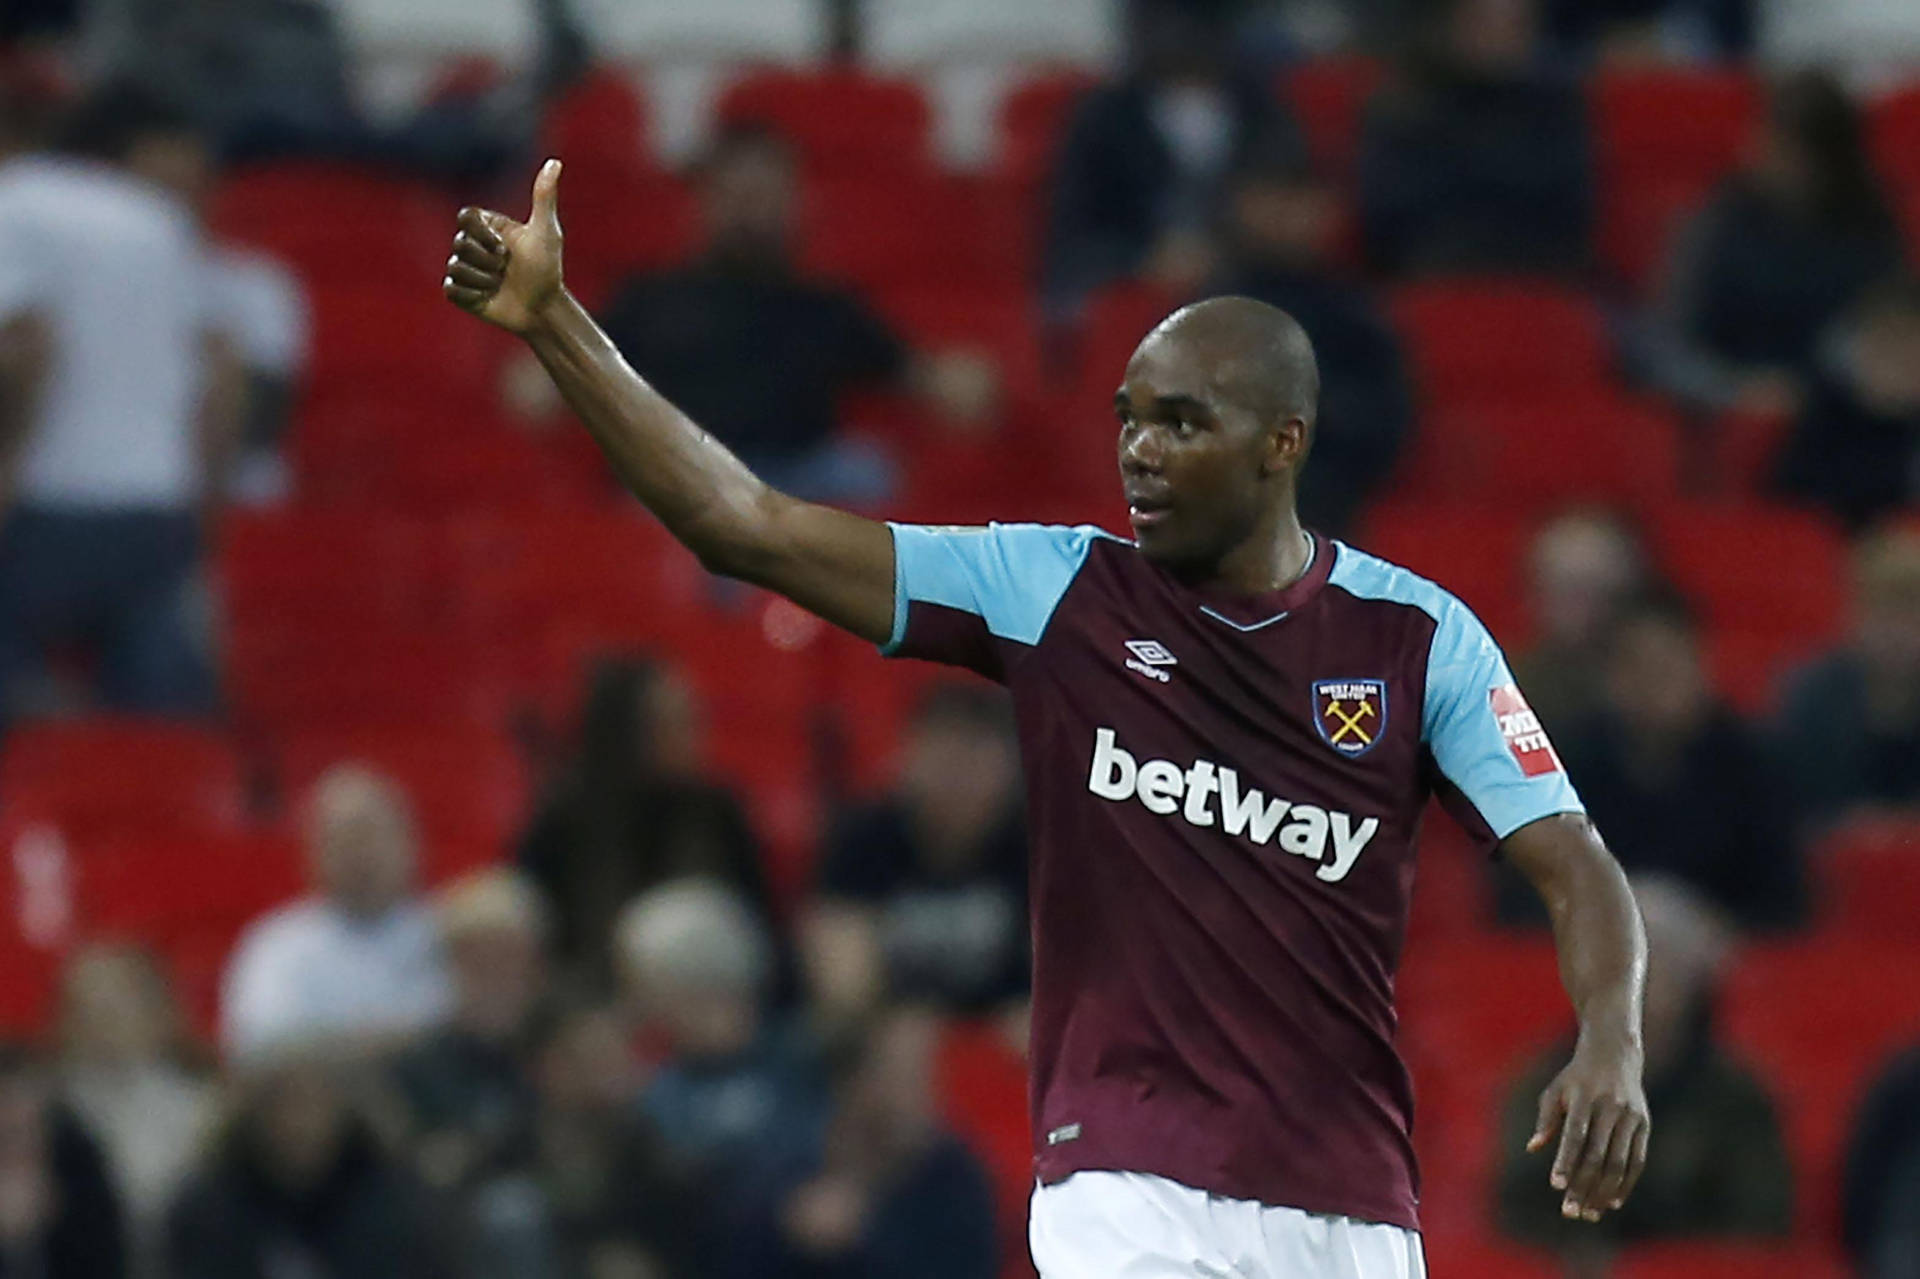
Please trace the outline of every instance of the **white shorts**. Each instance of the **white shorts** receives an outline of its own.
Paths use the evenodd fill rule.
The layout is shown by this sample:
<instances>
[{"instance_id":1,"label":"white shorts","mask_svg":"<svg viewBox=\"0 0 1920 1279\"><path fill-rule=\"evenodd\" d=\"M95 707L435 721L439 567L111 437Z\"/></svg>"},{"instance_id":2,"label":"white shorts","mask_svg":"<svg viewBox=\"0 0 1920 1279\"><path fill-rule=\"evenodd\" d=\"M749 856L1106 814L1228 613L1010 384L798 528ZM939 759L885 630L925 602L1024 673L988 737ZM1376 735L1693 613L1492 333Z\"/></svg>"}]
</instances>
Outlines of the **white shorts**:
<instances>
[{"instance_id":1,"label":"white shorts","mask_svg":"<svg viewBox=\"0 0 1920 1279\"><path fill-rule=\"evenodd\" d=\"M1042 1279L1426 1279L1420 1235L1403 1227L1219 1197L1161 1177L1127 1172L1082 1171L1056 1184L1036 1186L1031 1203L1029 1236L1032 1255Z\"/></svg>"}]
</instances>

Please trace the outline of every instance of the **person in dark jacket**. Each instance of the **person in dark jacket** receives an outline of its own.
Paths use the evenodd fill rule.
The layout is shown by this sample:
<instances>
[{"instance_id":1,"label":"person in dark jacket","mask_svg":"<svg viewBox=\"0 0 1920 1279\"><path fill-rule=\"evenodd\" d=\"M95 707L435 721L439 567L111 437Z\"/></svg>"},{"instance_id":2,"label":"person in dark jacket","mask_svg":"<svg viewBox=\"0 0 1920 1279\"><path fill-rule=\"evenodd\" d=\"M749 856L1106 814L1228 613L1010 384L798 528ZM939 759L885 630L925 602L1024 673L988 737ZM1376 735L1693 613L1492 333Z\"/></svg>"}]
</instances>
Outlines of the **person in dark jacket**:
<instances>
[{"instance_id":1,"label":"person in dark jacket","mask_svg":"<svg viewBox=\"0 0 1920 1279\"><path fill-rule=\"evenodd\" d=\"M1920 507L1920 280L1901 278L1869 292L1842 329L1816 377L1808 400L1777 463L1773 487L1782 496L1823 509L1848 528L1856 530Z\"/></svg>"},{"instance_id":2,"label":"person in dark jacket","mask_svg":"<svg viewBox=\"0 0 1920 1279\"><path fill-rule=\"evenodd\" d=\"M1656 328L1662 337L1653 379L1696 403L1772 414L1788 411L1803 398L1816 366L1823 334L1869 286L1898 269L1902 259L1899 227L1869 161L1858 111L1844 89L1827 73L1808 71L1788 76L1771 89L1766 113L1744 166L1726 180L1681 235L1670 263Z\"/></svg>"},{"instance_id":3,"label":"person in dark jacket","mask_svg":"<svg viewBox=\"0 0 1920 1279\"><path fill-rule=\"evenodd\" d=\"M1255 156L1234 177L1228 194L1224 268L1210 292L1248 296L1281 308L1301 323L1312 340L1320 371L1320 404L1312 455L1314 482L1302 496L1302 520L1335 537L1348 533L1362 508L1393 472L1412 426L1413 402L1400 343L1366 290L1337 271L1332 259L1339 228L1339 204L1332 187L1290 151Z\"/></svg>"},{"instance_id":4,"label":"person in dark jacket","mask_svg":"<svg viewBox=\"0 0 1920 1279\"><path fill-rule=\"evenodd\" d=\"M128 1272L122 1211L101 1152L74 1114L53 1099L51 1082L41 1062L22 1044L0 1041L0 1279L124 1279Z\"/></svg>"},{"instance_id":5,"label":"person in dark jacket","mask_svg":"<svg viewBox=\"0 0 1920 1279\"><path fill-rule=\"evenodd\" d=\"M284 1055L252 1066L236 1083L238 1109L234 1124L208 1163L189 1183L170 1217L168 1254L171 1273L194 1279L278 1279L295 1273L313 1279L440 1279L447 1274L445 1243L436 1237L425 1194L386 1153L351 1104L333 1065L316 1056Z\"/></svg>"},{"instance_id":6,"label":"person in dark jacket","mask_svg":"<svg viewBox=\"0 0 1920 1279\"><path fill-rule=\"evenodd\" d=\"M1785 1238L1792 1226L1793 1177L1777 1110L1758 1077L1719 1045L1714 1022L1715 995L1734 943L1732 928L1698 893L1669 877L1637 877L1634 888L1645 920L1650 956L1645 1001L1646 1083L1650 1107L1661 1127L1651 1144L1645 1173L1626 1206L1597 1226L1564 1218L1559 1197L1543 1188L1540 1165L1551 1153L1523 1153L1537 1122L1537 1099L1565 1054L1559 1048L1516 1085L1505 1110L1503 1148L1514 1153L1499 1178L1499 1218L1504 1232L1526 1243L1553 1248L1569 1261L1571 1274L1606 1273L1603 1256L1622 1246L1643 1241L1706 1237Z\"/></svg>"},{"instance_id":7,"label":"person in dark jacket","mask_svg":"<svg viewBox=\"0 0 1920 1279\"><path fill-rule=\"evenodd\" d=\"M1802 831L1811 834L1851 818L1900 813L1920 816L1920 530L1895 528L1865 541L1855 550L1853 624L1849 640L1794 673L1776 731L1785 769L1795 788Z\"/></svg>"},{"instance_id":8,"label":"person in dark jacket","mask_svg":"<svg viewBox=\"0 0 1920 1279\"><path fill-rule=\"evenodd\" d=\"M989 1279L999 1273L991 1187L979 1160L937 1122L931 1080L939 1020L924 1011L890 1013L881 1019L854 1057L839 1087L839 1099L823 1144L798 1160L770 1171L761 1183L741 1189L736 1198L737 1219L720 1273L728 1279L781 1275L801 1279Z\"/></svg>"},{"instance_id":9,"label":"person in dark jacket","mask_svg":"<svg viewBox=\"0 0 1920 1279\"><path fill-rule=\"evenodd\" d=\"M1562 758L1599 830L1629 873L1666 873L1690 885L1746 930L1792 928L1803 920L1806 906L1805 869L1782 818L1781 787L1759 735L1716 699L1702 665L1696 623L1683 600L1656 593L1623 610L1608 644L1605 705L1586 727L1560 739ZM1527 910L1510 874L1503 876L1502 916L1510 920L1539 918L1538 908Z\"/></svg>"},{"instance_id":10,"label":"person in dark jacket","mask_svg":"<svg viewBox=\"0 0 1920 1279\"><path fill-rule=\"evenodd\" d=\"M773 916L758 843L735 794L703 774L700 715L690 687L667 668L641 660L609 659L594 672L584 706L578 752L541 804L520 846L520 865L547 896L554 913L553 954L565 970L605 986L609 982L613 924L623 906L637 895L667 880L696 875L718 880L743 896L764 923Z\"/></svg>"},{"instance_id":11,"label":"person in dark jacket","mask_svg":"<svg viewBox=\"0 0 1920 1279\"><path fill-rule=\"evenodd\" d=\"M1920 1272L1920 1044L1912 1045L1892 1060L1868 1092L1855 1121L1845 1163L1842 1210L1842 1239L1861 1279L1910 1279Z\"/></svg>"},{"instance_id":12,"label":"person in dark jacket","mask_svg":"<svg viewBox=\"0 0 1920 1279\"><path fill-rule=\"evenodd\" d=\"M1374 267L1389 274L1436 272L1575 272L1588 265L1594 216L1594 180L1588 123L1578 85L1541 69L1537 14L1534 0L1443 0L1428 20L1399 79L1382 90L1367 107L1360 147L1360 204L1367 255Z\"/></svg>"},{"instance_id":13,"label":"person in dark jacket","mask_svg":"<svg viewBox=\"0 0 1920 1279\"><path fill-rule=\"evenodd\" d=\"M1227 24L1214 6L1184 6L1171 0L1151 0L1134 5L1129 69L1121 78L1092 92L1074 112L1053 172L1041 287L1051 314L1070 319L1087 296L1111 281L1145 275L1178 296L1191 293L1215 268L1215 239L1227 177L1251 153L1277 147L1305 153L1297 131L1265 85L1238 73L1230 62Z\"/></svg>"}]
</instances>

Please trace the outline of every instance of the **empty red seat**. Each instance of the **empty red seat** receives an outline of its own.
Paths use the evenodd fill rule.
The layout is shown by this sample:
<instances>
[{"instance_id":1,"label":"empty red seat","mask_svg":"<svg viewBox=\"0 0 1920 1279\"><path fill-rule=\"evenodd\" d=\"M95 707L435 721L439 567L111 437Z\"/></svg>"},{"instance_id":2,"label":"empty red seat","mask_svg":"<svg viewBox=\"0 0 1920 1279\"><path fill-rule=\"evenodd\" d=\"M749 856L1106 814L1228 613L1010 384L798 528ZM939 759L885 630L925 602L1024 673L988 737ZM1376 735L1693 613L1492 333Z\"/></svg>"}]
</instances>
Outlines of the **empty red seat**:
<instances>
[{"instance_id":1,"label":"empty red seat","mask_svg":"<svg viewBox=\"0 0 1920 1279\"><path fill-rule=\"evenodd\" d=\"M730 86L721 97L717 111L722 122L768 124L795 142L809 168L819 173L906 172L922 170L927 164L930 112L919 86L910 79L870 75L844 66L805 72L771 69L752 73Z\"/></svg>"},{"instance_id":2,"label":"empty red seat","mask_svg":"<svg viewBox=\"0 0 1920 1279\"><path fill-rule=\"evenodd\" d=\"M1361 57L1337 57L1306 62L1288 69L1280 78L1280 94L1300 124L1316 163L1331 174L1349 174L1355 165L1364 111L1368 102L1385 78L1385 69L1377 59Z\"/></svg>"},{"instance_id":3,"label":"empty red seat","mask_svg":"<svg viewBox=\"0 0 1920 1279\"><path fill-rule=\"evenodd\" d=\"M1920 86L1911 85L1881 97L1871 108L1870 137L1877 168L1897 186L1909 189L1920 183Z\"/></svg>"},{"instance_id":4,"label":"empty red seat","mask_svg":"<svg viewBox=\"0 0 1920 1279\"><path fill-rule=\"evenodd\" d=\"M319 162L283 162L239 171L226 180L215 195L209 221L222 237L269 250L295 266L309 283L416 277L430 289L436 281L453 229L454 202L429 185L343 164Z\"/></svg>"},{"instance_id":5,"label":"empty red seat","mask_svg":"<svg viewBox=\"0 0 1920 1279\"><path fill-rule=\"evenodd\" d=\"M264 627L235 634L229 656L229 678L237 718L248 727L282 737L293 727L319 727L426 720L502 724L513 701L505 655L446 631L405 628L348 627L318 635L303 627Z\"/></svg>"},{"instance_id":6,"label":"empty red seat","mask_svg":"<svg viewBox=\"0 0 1920 1279\"><path fill-rule=\"evenodd\" d=\"M1512 512L1539 514L1570 504L1595 503L1646 509L1671 500L1679 485L1680 428L1671 411L1657 402L1600 394L1538 395L1527 400L1469 402L1428 414L1397 489L1403 497L1456 502L1478 500L1496 503Z\"/></svg>"},{"instance_id":7,"label":"empty red seat","mask_svg":"<svg viewBox=\"0 0 1920 1279\"><path fill-rule=\"evenodd\" d=\"M1838 1256L1805 1241L1743 1242L1704 1240L1637 1246L1624 1251L1612 1273L1618 1279L1841 1279L1849 1272Z\"/></svg>"},{"instance_id":8,"label":"empty red seat","mask_svg":"<svg viewBox=\"0 0 1920 1279\"><path fill-rule=\"evenodd\" d=\"M1463 1279L1562 1279L1565 1270L1550 1255L1525 1249L1476 1234L1436 1233L1428 1223L1428 1214L1423 1210L1423 1250L1429 1272L1436 1276L1459 1276Z\"/></svg>"},{"instance_id":9,"label":"empty red seat","mask_svg":"<svg viewBox=\"0 0 1920 1279\"><path fill-rule=\"evenodd\" d=\"M217 565L224 605L239 626L307 619L316 625L354 626L369 622L429 624L449 614L447 566L440 524L403 512L379 513L295 507L283 510L228 513L220 531Z\"/></svg>"},{"instance_id":10,"label":"empty red seat","mask_svg":"<svg viewBox=\"0 0 1920 1279\"><path fill-rule=\"evenodd\" d=\"M78 888L77 924L82 935L115 937L162 945L175 937L213 932L231 936L252 919L300 894L304 886L303 859L294 839L282 833L158 828L73 846Z\"/></svg>"},{"instance_id":11,"label":"empty red seat","mask_svg":"<svg viewBox=\"0 0 1920 1279\"><path fill-rule=\"evenodd\" d=\"M1403 500L1384 501L1368 512L1358 546L1431 578L1467 603L1505 646L1513 649L1524 637L1525 562L1534 522L1525 514L1500 503Z\"/></svg>"},{"instance_id":12,"label":"empty red seat","mask_svg":"<svg viewBox=\"0 0 1920 1279\"><path fill-rule=\"evenodd\" d=\"M234 825L245 810L245 768L231 741L221 733L191 725L131 719L102 718L20 724L11 731L0 759L0 802L11 812L51 820L65 826L94 829L171 824Z\"/></svg>"},{"instance_id":13,"label":"empty red seat","mask_svg":"<svg viewBox=\"0 0 1920 1279\"><path fill-rule=\"evenodd\" d=\"M950 284L966 280L967 248L978 233L964 204L954 200L950 182L937 177L914 178L885 173L878 175L852 174L818 179L808 187L806 258L809 268L822 274L878 289L929 282Z\"/></svg>"},{"instance_id":14,"label":"empty red seat","mask_svg":"<svg viewBox=\"0 0 1920 1279\"><path fill-rule=\"evenodd\" d=\"M1022 83L1008 93L999 107L1000 171L1015 183L1038 188L1050 177L1064 133L1078 103L1098 82L1098 78L1080 69L1045 73Z\"/></svg>"},{"instance_id":15,"label":"empty red seat","mask_svg":"<svg viewBox=\"0 0 1920 1279\"><path fill-rule=\"evenodd\" d=\"M1024 1257L1026 1211L1034 1180L1025 1061L995 1022L960 1022L948 1026L936 1050L935 1089L946 1126L965 1141L986 1166L994 1186L1003 1253Z\"/></svg>"},{"instance_id":16,"label":"empty red seat","mask_svg":"<svg viewBox=\"0 0 1920 1279\"><path fill-rule=\"evenodd\" d=\"M1767 504L1672 504L1649 513L1649 533L1660 567L1688 597L1701 603L1711 626L1776 633L1809 646L1830 636L1846 614L1846 547L1843 538L1824 520L1802 511Z\"/></svg>"},{"instance_id":17,"label":"empty red seat","mask_svg":"<svg viewBox=\"0 0 1920 1279\"><path fill-rule=\"evenodd\" d=\"M1570 391L1591 392L1608 384L1611 358L1603 321L1593 301L1585 295L1549 284L1494 280L1452 280L1417 284L1400 289L1391 309L1408 347L1421 389L1430 405L1451 406L1469 399L1512 398Z\"/></svg>"},{"instance_id":18,"label":"empty red seat","mask_svg":"<svg viewBox=\"0 0 1920 1279\"><path fill-rule=\"evenodd\" d=\"M325 770L340 763L361 763L390 778L406 792L422 829L424 870L431 880L510 855L512 841L527 818L529 794L525 763L519 750L503 731L461 723L445 724L406 723L295 732L281 744L279 776L285 798L296 805Z\"/></svg>"},{"instance_id":19,"label":"empty red seat","mask_svg":"<svg viewBox=\"0 0 1920 1279\"><path fill-rule=\"evenodd\" d=\"M1783 1116L1796 1170L1802 1228L1825 1232L1837 1215L1840 1157L1854 1110L1870 1077L1894 1052L1920 1038L1920 987L1912 979L1920 967L1920 949L1909 937L1897 942L1843 936L1755 947L1743 955L1728 984L1722 1004L1727 1040L1763 1070Z\"/></svg>"},{"instance_id":20,"label":"empty red seat","mask_svg":"<svg viewBox=\"0 0 1920 1279\"><path fill-rule=\"evenodd\" d=\"M1852 822L1825 837L1815 857L1823 890L1826 918L1847 936L1895 941L1914 938L1916 920L1920 920L1920 820L1890 818Z\"/></svg>"}]
</instances>

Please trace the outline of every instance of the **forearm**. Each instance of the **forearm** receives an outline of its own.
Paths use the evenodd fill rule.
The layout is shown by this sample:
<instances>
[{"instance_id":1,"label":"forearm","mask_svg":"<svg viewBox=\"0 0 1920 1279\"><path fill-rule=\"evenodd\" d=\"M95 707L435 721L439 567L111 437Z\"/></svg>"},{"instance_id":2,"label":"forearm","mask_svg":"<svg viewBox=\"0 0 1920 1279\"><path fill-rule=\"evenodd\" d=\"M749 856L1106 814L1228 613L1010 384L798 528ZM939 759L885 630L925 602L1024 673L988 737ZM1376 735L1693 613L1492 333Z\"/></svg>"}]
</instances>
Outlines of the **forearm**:
<instances>
[{"instance_id":1,"label":"forearm","mask_svg":"<svg viewBox=\"0 0 1920 1279\"><path fill-rule=\"evenodd\" d=\"M1585 828L1581 851L1562 860L1555 873L1535 879L1552 921L1562 980L1579 1018L1581 1041L1640 1049L1642 1028L1642 996L1646 972L1646 944L1640 915L1625 874L1582 818Z\"/></svg>"},{"instance_id":2,"label":"forearm","mask_svg":"<svg viewBox=\"0 0 1920 1279\"><path fill-rule=\"evenodd\" d=\"M769 507L787 500L753 475L741 461L643 380L580 304L569 293L560 294L525 338L573 412L593 435L624 485L684 543L715 571L738 573L749 567L753 551L752 530L764 523Z\"/></svg>"}]
</instances>

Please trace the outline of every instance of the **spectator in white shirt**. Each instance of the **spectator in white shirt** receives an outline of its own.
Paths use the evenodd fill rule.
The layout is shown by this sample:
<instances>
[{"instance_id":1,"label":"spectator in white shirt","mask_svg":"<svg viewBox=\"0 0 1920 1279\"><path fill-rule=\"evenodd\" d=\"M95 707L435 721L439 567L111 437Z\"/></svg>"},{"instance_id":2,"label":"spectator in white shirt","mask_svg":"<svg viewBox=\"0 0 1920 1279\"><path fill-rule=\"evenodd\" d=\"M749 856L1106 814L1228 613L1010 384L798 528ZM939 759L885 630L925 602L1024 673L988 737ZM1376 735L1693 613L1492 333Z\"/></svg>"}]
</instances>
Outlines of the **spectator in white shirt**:
<instances>
[{"instance_id":1,"label":"spectator in white shirt","mask_svg":"<svg viewBox=\"0 0 1920 1279\"><path fill-rule=\"evenodd\" d=\"M406 800L390 782L357 765L340 765L315 784L307 830L311 894L254 922L241 939L224 975L221 1008L221 1044L230 1061L247 1061L275 1049L319 1043L332 1050L374 1054L393 1048L439 1022L450 1008L450 993L431 910L415 893L416 837Z\"/></svg>"},{"instance_id":2,"label":"spectator in white shirt","mask_svg":"<svg viewBox=\"0 0 1920 1279\"><path fill-rule=\"evenodd\" d=\"M0 158L0 446L0 710L19 710L18 693L50 651L89 646L98 658L97 695L109 708L150 713L199 713L213 702L213 680L185 610L200 555L201 480L233 431L236 379L232 357L208 327L204 260L194 218L173 192L208 163L206 149L183 115L140 91L115 87L84 105L70 125L68 152Z\"/></svg>"}]
</instances>

